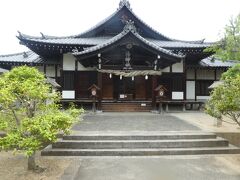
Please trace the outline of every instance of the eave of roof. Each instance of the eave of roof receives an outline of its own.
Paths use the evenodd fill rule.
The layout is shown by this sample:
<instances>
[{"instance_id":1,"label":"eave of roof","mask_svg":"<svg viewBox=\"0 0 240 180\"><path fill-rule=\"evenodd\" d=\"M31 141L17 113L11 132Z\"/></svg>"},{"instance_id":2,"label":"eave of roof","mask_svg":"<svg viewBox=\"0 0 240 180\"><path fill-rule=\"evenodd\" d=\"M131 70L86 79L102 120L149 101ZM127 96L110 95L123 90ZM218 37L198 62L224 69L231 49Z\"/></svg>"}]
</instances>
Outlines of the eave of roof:
<instances>
[{"instance_id":1,"label":"eave of roof","mask_svg":"<svg viewBox=\"0 0 240 180\"><path fill-rule=\"evenodd\" d=\"M19 53L4 55L0 55L0 64L15 64L13 63L22 64L58 64L58 62L53 62L49 61L47 62L41 57L37 54L32 51L29 51L25 52Z\"/></svg>"},{"instance_id":2,"label":"eave of roof","mask_svg":"<svg viewBox=\"0 0 240 180\"><path fill-rule=\"evenodd\" d=\"M0 69L0 73L4 73L10 71L2 68L1 68Z\"/></svg>"},{"instance_id":3,"label":"eave of roof","mask_svg":"<svg viewBox=\"0 0 240 180\"><path fill-rule=\"evenodd\" d=\"M47 82L48 83L53 87L59 89L57 88L61 88L61 86L57 83L55 79L48 77L46 78Z\"/></svg>"},{"instance_id":4,"label":"eave of roof","mask_svg":"<svg viewBox=\"0 0 240 180\"><path fill-rule=\"evenodd\" d=\"M212 57L214 56L209 56L211 57L208 57L204 59L203 59L199 62L201 66L206 67L231 67L235 65L240 63L240 61L235 60L231 60L223 61L219 59Z\"/></svg>"},{"instance_id":5,"label":"eave of roof","mask_svg":"<svg viewBox=\"0 0 240 180\"><path fill-rule=\"evenodd\" d=\"M207 88L212 89L213 89L223 85L224 83L224 81L215 81L215 82Z\"/></svg>"},{"instance_id":6,"label":"eave of roof","mask_svg":"<svg viewBox=\"0 0 240 180\"><path fill-rule=\"evenodd\" d=\"M115 36L102 36L104 37L100 37L80 38L55 38L47 39L35 38L26 38L24 39L30 43L39 43L57 45L61 45L66 44L64 45L81 46L95 46L106 42L114 37ZM193 43L181 41L165 41L146 38L149 41L163 48L204 48L208 47L212 45L212 43ZM23 39L21 39L19 40L23 40Z\"/></svg>"},{"instance_id":7,"label":"eave of roof","mask_svg":"<svg viewBox=\"0 0 240 180\"><path fill-rule=\"evenodd\" d=\"M215 58L212 56L205 58L199 61L198 64L187 65L187 68L191 68L195 69L193 68L208 69L227 69L237 64L240 64L240 61L234 60L229 60L223 61L220 59Z\"/></svg>"},{"instance_id":8,"label":"eave of roof","mask_svg":"<svg viewBox=\"0 0 240 180\"><path fill-rule=\"evenodd\" d=\"M60 45L67 44L65 45L70 45L91 46L100 44L112 38L113 37L107 36L103 36L105 37L99 37L81 38L75 38L71 37L63 38L42 38L36 37L38 38L30 37L26 37L22 38L18 37L20 40L21 41L28 41L36 43L51 44Z\"/></svg>"}]
</instances>

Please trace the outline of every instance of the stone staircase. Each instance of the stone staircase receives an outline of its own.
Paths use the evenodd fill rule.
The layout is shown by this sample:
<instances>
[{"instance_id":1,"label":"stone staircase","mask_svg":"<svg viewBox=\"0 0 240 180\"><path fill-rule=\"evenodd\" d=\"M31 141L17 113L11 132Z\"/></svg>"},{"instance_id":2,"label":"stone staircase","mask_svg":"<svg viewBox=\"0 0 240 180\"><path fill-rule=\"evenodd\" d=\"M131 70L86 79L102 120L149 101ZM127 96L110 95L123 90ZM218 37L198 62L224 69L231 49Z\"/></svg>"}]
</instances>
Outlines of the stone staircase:
<instances>
[{"instance_id":1,"label":"stone staircase","mask_svg":"<svg viewBox=\"0 0 240 180\"><path fill-rule=\"evenodd\" d=\"M102 103L102 107L101 107L103 112L150 112L152 109L151 103L132 102L115 102L113 103Z\"/></svg>"},{"instance_id":2,"label":"stone staircase","mask_svg":"<svg viewBox=\"0 0 240 180\"><path fill-rule=\"evenodd\" d=\"M148 156L171 155L189 155L212 154L233 154L240 153L240 149L234 146L230 145L228 141L224 139L218 137L217 138L215 134L198 132L189 132L185 133L175 132L167 133L149 134L120 134L116 135L112 134L99 135L97 134L77 135L73 135L65 136L60 140L52 145L45 148L41 153L42 155L47 156Z\"/></svg>"}]
</instances>

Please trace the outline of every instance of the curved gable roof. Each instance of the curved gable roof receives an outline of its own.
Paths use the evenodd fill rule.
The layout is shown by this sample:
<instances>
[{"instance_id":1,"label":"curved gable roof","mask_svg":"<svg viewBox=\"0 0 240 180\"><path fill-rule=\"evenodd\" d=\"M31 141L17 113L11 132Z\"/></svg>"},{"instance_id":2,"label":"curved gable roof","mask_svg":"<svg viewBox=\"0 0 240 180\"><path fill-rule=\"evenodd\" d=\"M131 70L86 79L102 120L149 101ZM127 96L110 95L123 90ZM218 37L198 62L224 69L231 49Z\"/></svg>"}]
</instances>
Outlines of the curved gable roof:
<instances>
[{"instance_id":1,"label":"curved gable roof","mask_svg":"<svg viewBox=\"0 0 240 180\"><path fill-rule=\"evenodd\" d=\"M98 51L105 49L118 42L126 36L129 35L131 35L136 39L142 43L155 50L155 51L165 55L165 56L169 56L180 60L186 56L184 56L173 53L169 50L164 49L142 37L142 36L137 33L135 26L134 26L132 21L128 22L123 31L119 34L110 39L103 43L96 46L91 47L86 49L86 50L80 52L76 52L72 54L78 57L84 56L88 54L94 54L98 53Z\"/></svg>"},{"instance_id":2,"label":"curved gable roof","mask_svg":"<svg viewBox=\"0 0 240 180\"><path fill-rule=\"evenodd\" d=\"M197 51L201 51L203 49L212 45L211 43L205 43L204 40L196 41L187 41L177 40L169 38L158 32L148 25L135 14L130 7L130 3L126 0L121 0L119 8L110 16L98 24L87 31L77 35L57 37L58 36L49 36L42 33L40 37L35 37L20 33L17 37L20 41L20 43L26 46L33 51L40 55L44 57L49 54L60 55L63 53L71 52L75 49L81 50L87 47L101 45L106 43L116 36L121 33L126 23L126 21L130 20L134 21L139 35L146 40L159 47L169 49L186 49L186 51L190 52L189 48ZM127 14L127 19L121 19ZM45 50L42 51L38 50L42 48Z\"/></svg>"},{"instance_id":3,"label":"curved gable roof","mask_svg":"<svg viewBox=\"0 0 240 180\"><path fill-rule=\"evenodd\" d=\"M157 40L166 41L174 41L195 44L201 44L205 41L204 40L190 41L186 41L174 39L168 37L162 34L155 30L150 26L146 23L133 12L128 1L124 0L120 1L120 2L119 8L111 15L94 26L88 30L82 33L75 35L58 37L56 36L51 36L40 33L41 37L30 36L19 32L19 36L18 37L20 40L25 39L46 40L64 40L68 40L68 39L72 40L80 38L93 38L96 34L97 32L101 31L105 27L110 25L111 27L111 22L117 19L118 20L120 21L121 15L127 14L129 16L128 19L134 21L136 26L138 26L140 31L144 31L145 34L141 34L144 38L149 38ZM122 23L122 27L120 28L119 29L119 33L121 32L123 27L124 27L124 23ZM147 37L143 36L147 33Z\"/></svg>"},{"instance_id":4,"label":"curved gable roof","mask_svg":"<svg viewBox=\"0 0 240 180\"><path fill-rule=\"evenodd\" d=\"M152 38L160 40L170 41L173 40L167 37L155 30L150 26L146 23L134 13L130 7L130 6L124 4L118 8L114 13L99 23L88 30L80 34L73 36L76 37L90 37L94 35L100 29L113 20L113 19L118 18L123 14L129 14L128 20L133 20L137 26L138 26L142 29L143 29L148 33L150 38ZM124 27L124 24L123 25Z\"/></svg>"}]
</instances>

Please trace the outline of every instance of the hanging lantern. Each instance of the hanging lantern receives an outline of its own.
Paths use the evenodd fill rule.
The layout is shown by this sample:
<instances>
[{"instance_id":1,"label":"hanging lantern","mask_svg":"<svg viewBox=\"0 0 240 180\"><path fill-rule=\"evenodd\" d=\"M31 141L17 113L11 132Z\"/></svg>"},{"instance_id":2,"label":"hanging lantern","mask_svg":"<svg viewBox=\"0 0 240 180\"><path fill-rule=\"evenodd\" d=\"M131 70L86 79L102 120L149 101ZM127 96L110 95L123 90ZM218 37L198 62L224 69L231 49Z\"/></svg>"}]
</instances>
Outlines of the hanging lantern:
<instances>
[{"instance_id":1,"label":"hanging lantern","mask_svg":"<svg viewBox=\"0 0 240 180\"><path fill-rule=\"evenodd\" d=\"M145 78L145 80L148 80L148 75L146 75Z\"/></svg>"},{"instance_id":2,"label":"hanging lantern","mask_svg":"<svg viewBox=\"0 0 240 180\"><path fill-rule=\"evenodd\" d=\"M120 80L122 80L122 75L120 75Z\"/></svg>"},{"instance_id":3,"label":"hanging lantern","mask_svg":"<svg viewBox=\"0 0 240 180\"><path fill-rule=\"evenodd\" d=\"M110 72L109 76L110 80L112 78L112 74Z\"/></svg>"},{"instance_id":4,"label":"hanging lantern","mask_svg":"<svg viewBox=\"0 0 240 180\"><path fill-rule=\"evenodd\" d=\"M132 81L134 81L134 75L132 78Z\"/></svg>"}]
</instances>

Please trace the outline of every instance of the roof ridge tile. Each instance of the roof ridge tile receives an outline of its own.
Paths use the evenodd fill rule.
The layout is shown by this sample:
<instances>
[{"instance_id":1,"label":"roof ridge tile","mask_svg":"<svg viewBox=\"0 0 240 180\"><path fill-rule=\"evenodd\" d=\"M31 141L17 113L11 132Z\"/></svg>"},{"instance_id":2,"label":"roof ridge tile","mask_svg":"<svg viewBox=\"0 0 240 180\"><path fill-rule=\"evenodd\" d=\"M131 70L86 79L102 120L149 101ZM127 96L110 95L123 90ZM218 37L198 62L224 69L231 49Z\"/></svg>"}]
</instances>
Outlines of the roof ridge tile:
<instances>
[{"instance_id":1,"label":"roof ridge tile","mask_svg":"<svg viewBox=\"0 0 240 180\"><path fill-rule=\"evenodd\" d=\"M23 51L25 52L14 53L10 54L6 54L0 55L0 57L7 57L16 56L23 55L25 53L30 53L33 51Z\"/></svg>"}]
</instances>

